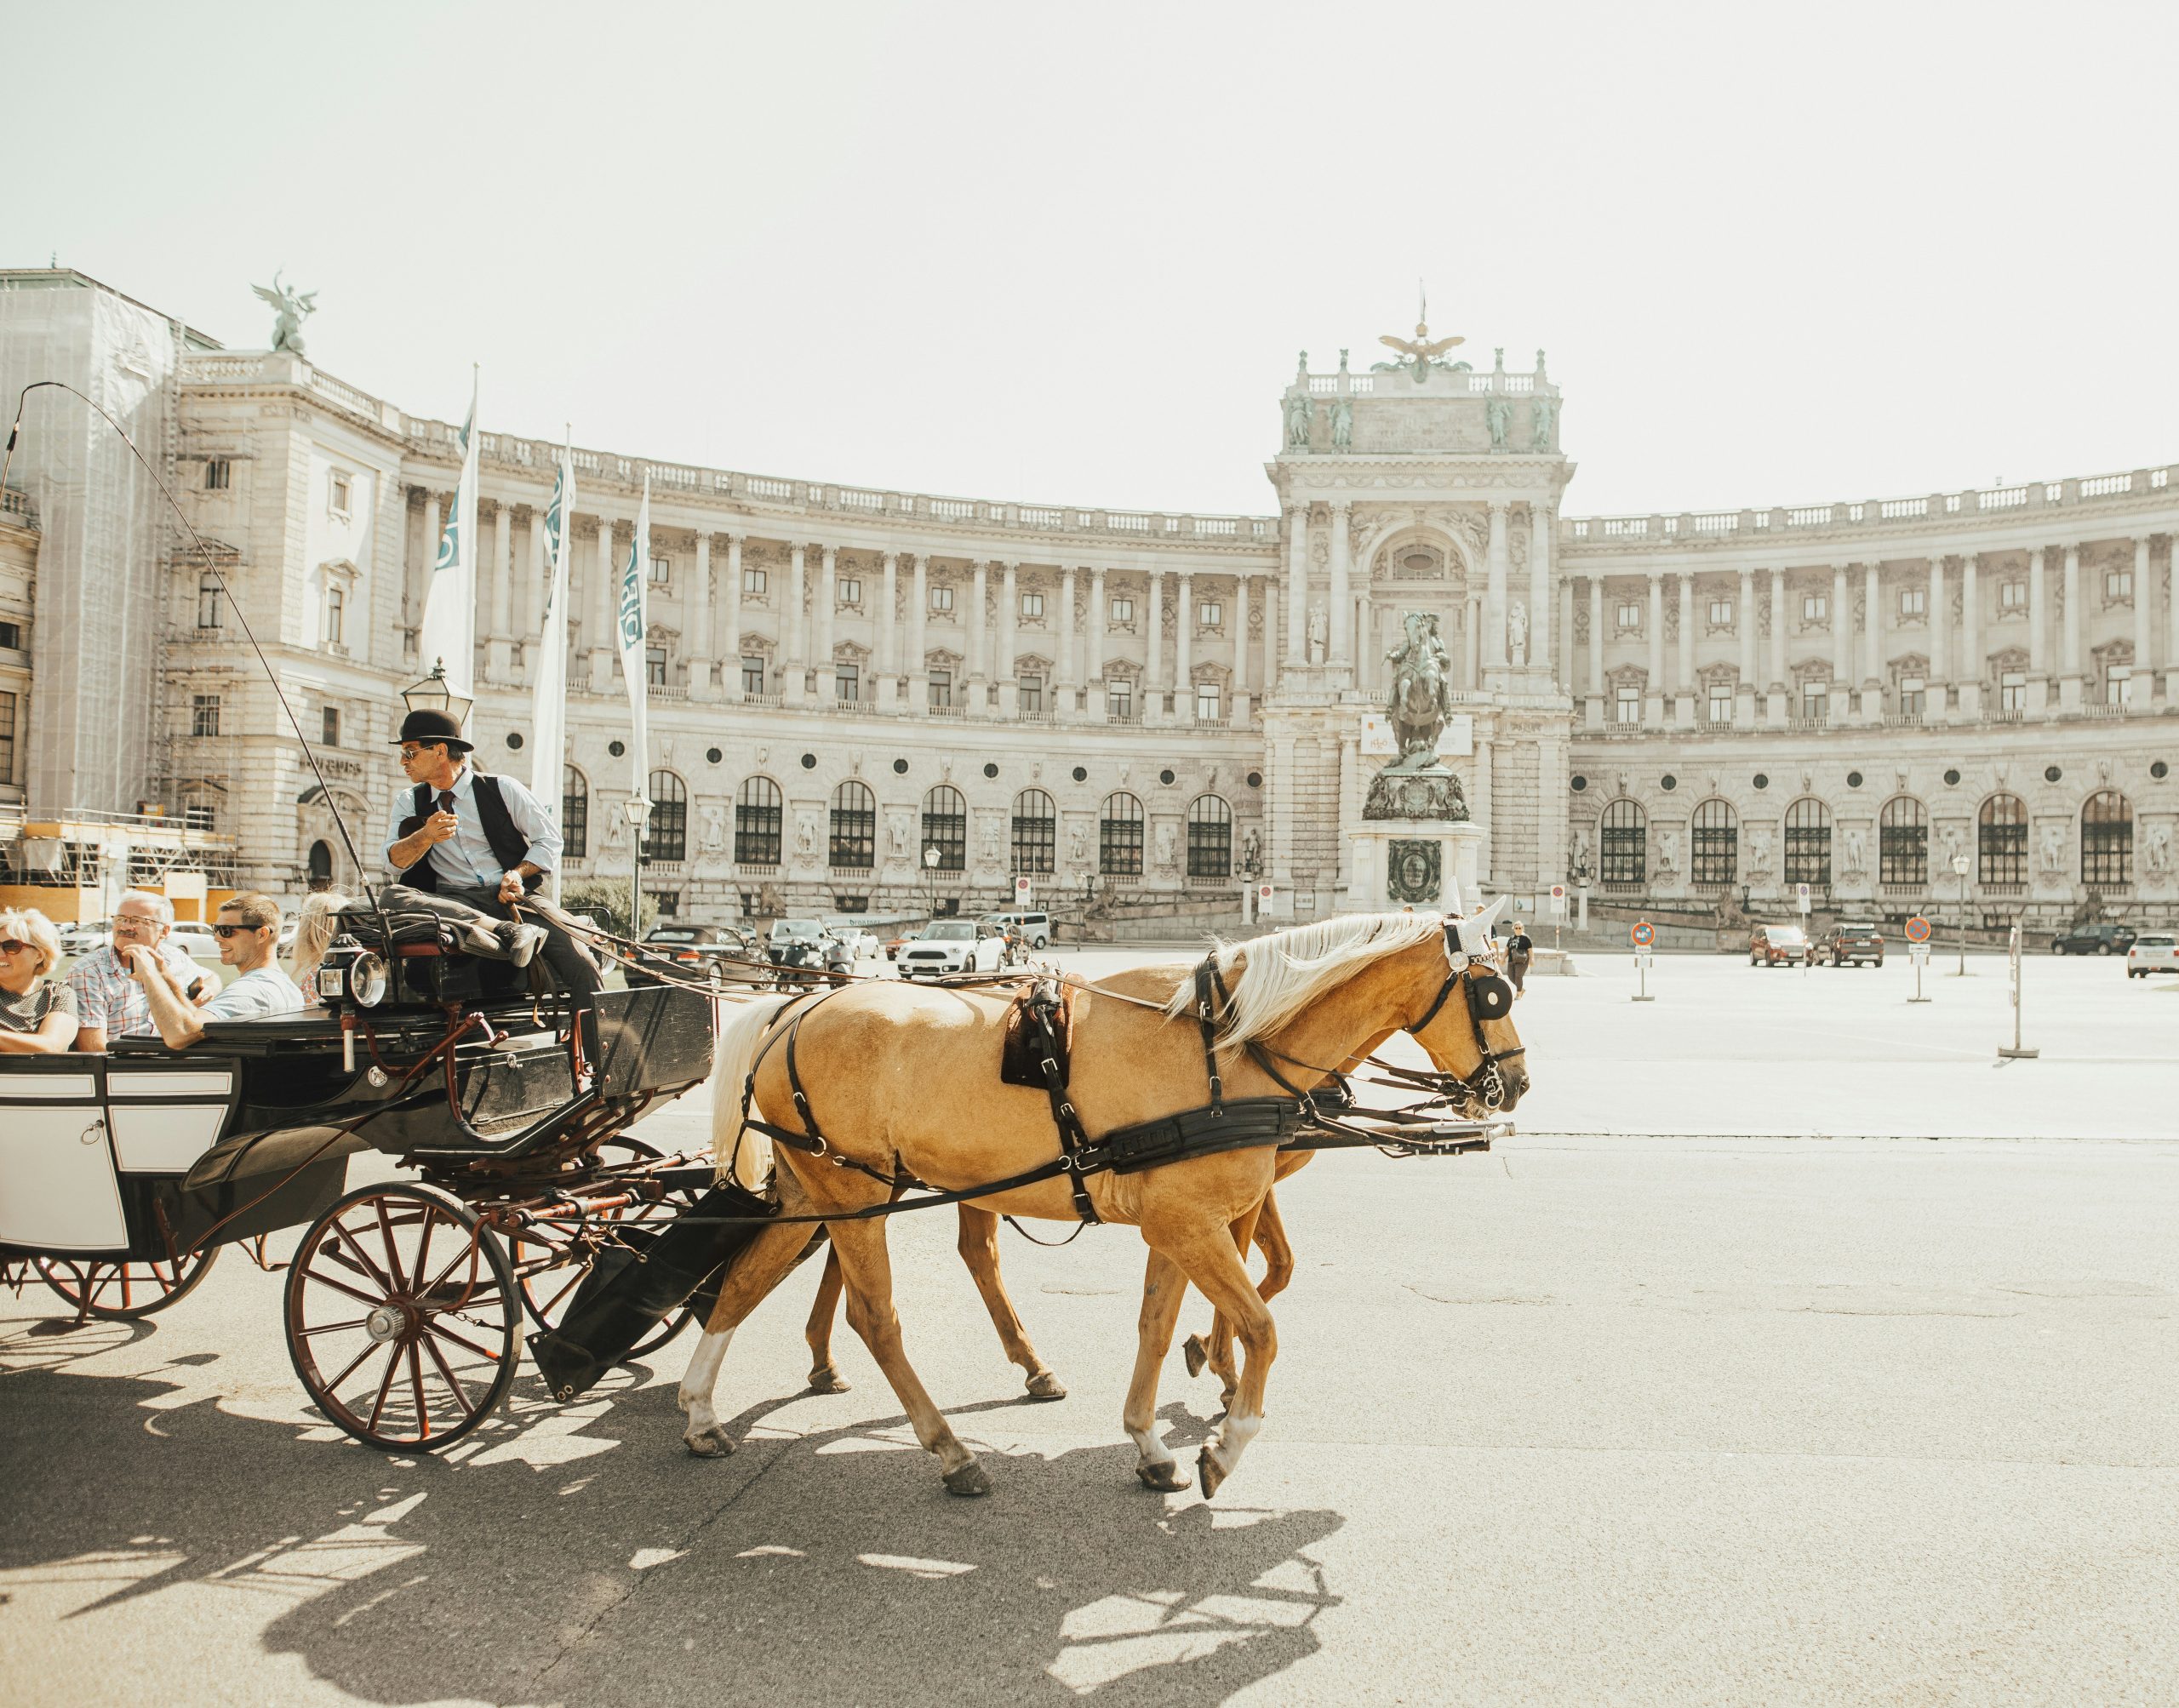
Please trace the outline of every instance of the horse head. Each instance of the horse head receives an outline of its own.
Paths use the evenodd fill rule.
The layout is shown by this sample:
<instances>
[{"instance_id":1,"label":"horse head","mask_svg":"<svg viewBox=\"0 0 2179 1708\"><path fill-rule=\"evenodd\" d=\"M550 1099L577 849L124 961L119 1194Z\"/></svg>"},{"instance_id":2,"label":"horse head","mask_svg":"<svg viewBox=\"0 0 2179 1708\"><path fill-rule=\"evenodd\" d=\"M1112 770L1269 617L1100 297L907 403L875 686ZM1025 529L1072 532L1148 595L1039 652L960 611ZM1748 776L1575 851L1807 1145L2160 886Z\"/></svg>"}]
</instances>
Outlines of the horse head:
<instances>
[{"instance_id":1,"label":"horse head","mask_svg":"<svg viewBox=\"0 0 2179 1708\"><path fill-rule=\"evenodd\" d=\"M1404 1028L1427 1053L1435 1069L1451 1082L1454 1096L1468 1115L1479 1116L1511 1111L1530 1086L1523 1044L1511 1018L1514 992L1490 951L1490 930L1509 903L1502 895L1476 916L1444 919L1445 973L1436 998L1421 1019Z\"/></svg>"}]
</instances>

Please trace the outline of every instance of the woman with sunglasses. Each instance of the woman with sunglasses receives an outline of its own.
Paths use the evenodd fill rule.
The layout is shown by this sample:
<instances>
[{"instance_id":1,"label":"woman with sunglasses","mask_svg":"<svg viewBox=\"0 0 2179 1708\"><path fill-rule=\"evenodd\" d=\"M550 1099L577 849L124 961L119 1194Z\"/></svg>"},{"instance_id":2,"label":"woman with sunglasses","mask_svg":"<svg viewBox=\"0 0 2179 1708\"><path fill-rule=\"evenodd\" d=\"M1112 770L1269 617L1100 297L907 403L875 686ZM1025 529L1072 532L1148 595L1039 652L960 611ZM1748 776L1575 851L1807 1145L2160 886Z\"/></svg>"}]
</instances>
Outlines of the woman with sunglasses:
<instances>
[{"instance_id":1,"label":"woman with sunglasses","mask_svg":"<svg viewBox=\"0 0 2179 1708\"><path fill-rule=\"evenodd\" d=\"M36 909L0 911L0 1053L56 1054L69 1051L79 1030L75 1000L66 985L48 977L61 957L58 934L46 917Z\"/></svg>"}]
</instances>

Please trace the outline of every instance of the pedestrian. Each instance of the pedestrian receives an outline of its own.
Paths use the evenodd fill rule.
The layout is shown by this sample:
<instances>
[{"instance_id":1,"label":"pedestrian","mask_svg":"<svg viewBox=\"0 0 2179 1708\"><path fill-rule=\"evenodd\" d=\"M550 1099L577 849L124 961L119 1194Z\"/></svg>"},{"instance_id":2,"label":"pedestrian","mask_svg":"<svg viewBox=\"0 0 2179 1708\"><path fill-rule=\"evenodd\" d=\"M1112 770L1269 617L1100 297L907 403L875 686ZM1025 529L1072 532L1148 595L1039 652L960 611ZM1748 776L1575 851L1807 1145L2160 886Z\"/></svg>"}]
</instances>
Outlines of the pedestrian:
<instances>
[{"instance_id":1,"label":"pedestrian","mask_svg":"<svg viewBox=\"0 0 2179 1708\"><path fill-rule=\"evenodd\" d=\"M1524 980L1534 951L1534 945L1522 921L1516 917L1507 941L1508 974L1518 997L1524 993Z\"/></svg>"}]
</instances>

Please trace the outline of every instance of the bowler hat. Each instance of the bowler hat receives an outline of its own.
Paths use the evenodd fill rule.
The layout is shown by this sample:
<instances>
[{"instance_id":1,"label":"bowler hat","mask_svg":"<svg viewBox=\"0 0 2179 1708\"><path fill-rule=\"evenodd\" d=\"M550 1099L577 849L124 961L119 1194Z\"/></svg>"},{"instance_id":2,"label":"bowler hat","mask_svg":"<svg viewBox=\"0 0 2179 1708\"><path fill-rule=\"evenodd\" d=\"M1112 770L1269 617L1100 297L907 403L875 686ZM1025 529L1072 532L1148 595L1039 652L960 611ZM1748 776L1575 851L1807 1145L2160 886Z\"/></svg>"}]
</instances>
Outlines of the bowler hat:
<instances>
[{"instance_id":1,"label":"bowler hat","mask_svg":"<svg viewBox=\"0 0 2179 1708\"><path fill-rule=\"evenodd\" d=\"M454 751L470 751L473 745L463 735L461 722L445 711L426 708L408 711L393 745L412 742L443 744Z\"/></svg>"}]
</instances>

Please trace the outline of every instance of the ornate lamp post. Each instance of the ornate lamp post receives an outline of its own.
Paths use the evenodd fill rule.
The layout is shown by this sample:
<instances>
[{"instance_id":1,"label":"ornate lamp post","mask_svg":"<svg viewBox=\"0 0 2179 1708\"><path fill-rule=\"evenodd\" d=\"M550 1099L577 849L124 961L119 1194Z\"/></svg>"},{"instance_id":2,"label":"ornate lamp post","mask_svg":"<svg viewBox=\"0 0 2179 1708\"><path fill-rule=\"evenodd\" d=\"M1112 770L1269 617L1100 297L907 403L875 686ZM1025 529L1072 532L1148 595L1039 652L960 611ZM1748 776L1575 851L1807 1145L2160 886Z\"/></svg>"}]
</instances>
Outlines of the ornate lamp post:
<instances>
[{"instance_id":1,"label":"ornate lamp post","mask_svg":"<svg viewBox=\"0 0 2179 1708\"><path fill-rule=\"evenodd\" d=\"M633 858L632 871L632 905L630 934L631 939L639 939L641 934L640 917L640 877L643 855L643 843L652 804L645 796L639 794L628 797L623 805L631 828Z\"/></svg>"},{"instance_id":2,"label":"ornate lamp post","mask_svg":"<svg viewBox=\"0 0 2179 1708\"><path fill-rule=\"evenodd\" d=\"M926 846L923 853L923 861L927 875L927 884L929 899L929 913L935 917L936 914L936 874L941 858L940 849L934 844Z\"/></svg>"},{"instance_id":3,"label":"ornate lamp post","mask_svg":"<svg viewBox=\"0 0 2179 1708\"><path fill-rule=\"evenodd\" d=\"M1970 865L1970 856L1964 853L1953 855L1951 864L1959 883L1958 964L1954 976L1965 976L1964 951L1965 947L1965 884Z\"/></svg>"},{"instance_id":4,"label":"ornate lamp post","mask_svg":"<svg viewBox=\"0 0 2179 1708\"><path fill-rule=\"evenodd\" d=\"M455 693L447 680L443 660L435 660L432 671L422 679L400 692L408 710L434 710L449 713L464 728L474 703L472 699Z\"/></svg>"}]
</instances>

